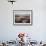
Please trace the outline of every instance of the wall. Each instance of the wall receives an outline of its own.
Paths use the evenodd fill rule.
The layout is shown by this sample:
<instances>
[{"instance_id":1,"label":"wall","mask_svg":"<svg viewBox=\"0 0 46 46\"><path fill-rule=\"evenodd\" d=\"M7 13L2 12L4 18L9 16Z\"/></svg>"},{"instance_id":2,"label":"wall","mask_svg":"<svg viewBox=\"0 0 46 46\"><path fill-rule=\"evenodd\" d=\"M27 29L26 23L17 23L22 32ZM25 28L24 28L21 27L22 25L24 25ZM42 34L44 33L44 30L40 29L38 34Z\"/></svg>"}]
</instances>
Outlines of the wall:
<instances>
[{"instance_id":1,"label":"wall","mask_svg":"<svg viewBox=\"0 0 46 46\"><path fill-rule=\"evenodd\" d=\"M43 40L43 41L46 40L46 0L17 0L14 4L13 6L10 2L9 2L6 0L0 0L0 40L12 40L10 39L14 40L15 40L15 39L17 36L18 32L25 32L31 34L31 38L34 40L40 41ZM33 25L31 26L14 26L13 23L13 10L33 10Z\"/></svg>"}]
</instances>

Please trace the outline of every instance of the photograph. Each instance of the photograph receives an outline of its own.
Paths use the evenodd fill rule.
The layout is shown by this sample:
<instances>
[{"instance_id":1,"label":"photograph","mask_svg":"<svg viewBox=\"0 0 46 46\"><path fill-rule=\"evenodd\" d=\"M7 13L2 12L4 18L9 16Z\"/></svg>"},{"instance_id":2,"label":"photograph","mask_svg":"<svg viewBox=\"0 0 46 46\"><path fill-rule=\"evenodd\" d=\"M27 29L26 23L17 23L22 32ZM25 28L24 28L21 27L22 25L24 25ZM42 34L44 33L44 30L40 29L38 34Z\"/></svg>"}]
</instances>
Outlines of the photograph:
<instances>
[{"instance_id":1,"label":"photograph","mask_svg":"<svg viewBox=\"0 0 46 46\"><path fill-rule=\"evenodd\" d=\"M30 10L14 10L13 13L13 24L32 24L32 11Z\"/></svg>"}]
</instances>

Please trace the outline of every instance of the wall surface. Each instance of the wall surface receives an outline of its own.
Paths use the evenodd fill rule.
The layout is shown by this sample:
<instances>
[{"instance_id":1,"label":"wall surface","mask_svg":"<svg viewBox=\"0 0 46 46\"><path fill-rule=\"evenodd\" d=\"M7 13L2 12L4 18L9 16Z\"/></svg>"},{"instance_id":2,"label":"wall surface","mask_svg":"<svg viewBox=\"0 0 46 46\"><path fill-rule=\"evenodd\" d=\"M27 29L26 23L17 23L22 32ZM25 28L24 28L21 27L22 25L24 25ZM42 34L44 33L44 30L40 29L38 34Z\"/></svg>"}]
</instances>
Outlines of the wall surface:
<instances>
[{"instance_id":1,"label":"wall surface","mask_svg":"<svg viewBox=\"0 0 46 46\"><path fill-rule=\"evenodd\" d=\"M0 0L0 41L3 40L15 40L15 38L16 38L18 33L21 32L29 33L30 34L32 39L34 40L41 41L41 40L45 41L46 39L46 0L15 0L17 1L13 4L15 5L13 5L9 2L6 0ZM13 23L13 10L33 10L33 25L31 26L14 26Z\"/></svg>"}]
</instances>

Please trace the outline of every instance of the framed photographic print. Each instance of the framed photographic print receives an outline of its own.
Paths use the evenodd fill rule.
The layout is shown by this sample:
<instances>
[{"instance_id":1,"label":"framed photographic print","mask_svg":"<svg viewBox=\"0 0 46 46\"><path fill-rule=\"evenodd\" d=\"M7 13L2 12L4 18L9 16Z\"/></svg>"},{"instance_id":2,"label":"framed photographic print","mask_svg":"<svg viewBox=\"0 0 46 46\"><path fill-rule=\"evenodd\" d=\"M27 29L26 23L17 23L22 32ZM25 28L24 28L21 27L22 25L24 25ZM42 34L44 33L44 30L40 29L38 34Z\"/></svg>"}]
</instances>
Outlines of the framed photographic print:
<instances>
[{"instance_id":1,"label":"framed photographic print","mask_svg":"<svg viewBox=\"0 0 46 46\"><path fill-rule=\"evenodd\" d=\"M16 25L32 25L32 10L13 10L13 24Z\"/></svg>"}]
</instances>

